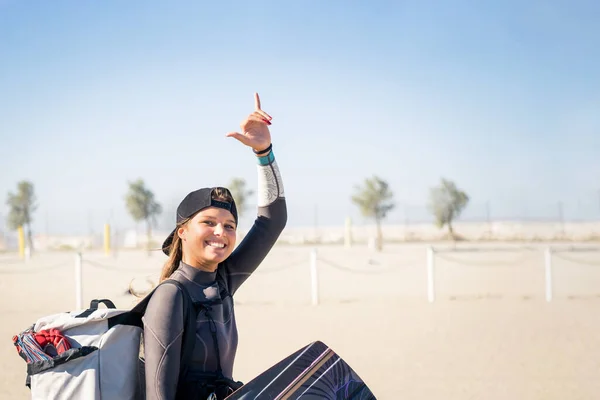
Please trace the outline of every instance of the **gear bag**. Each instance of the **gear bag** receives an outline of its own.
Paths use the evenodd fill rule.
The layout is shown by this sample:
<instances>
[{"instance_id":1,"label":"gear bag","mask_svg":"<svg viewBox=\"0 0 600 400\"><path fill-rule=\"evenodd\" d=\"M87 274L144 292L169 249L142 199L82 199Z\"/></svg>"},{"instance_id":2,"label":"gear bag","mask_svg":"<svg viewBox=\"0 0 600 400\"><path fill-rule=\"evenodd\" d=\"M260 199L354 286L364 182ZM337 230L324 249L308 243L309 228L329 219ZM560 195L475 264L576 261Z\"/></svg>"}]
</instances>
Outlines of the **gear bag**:
<instances>
[{"instance_id":1,"label":"gear bag","mask_svg":"<svg viewBox=\"0 0 600 400\"><path fill-rule=\"evenodd\" d=\"M144 364L140 346L142 342L143 326L142 318L152 295L156 287L130 310L119 309L108 299L92 300L88 309L61 313L46 316L39 319L29 328L12 338L19 354L27 362L27 375L26 384L31 390L32 400L56 400L79 399L102 400L140 400L145 398ZM183 338L180 377L186 376L187 366L195 344L196 311L189 294L181 283L168 279L159 284L176 284L184 293L184 306L185 330ZM99 304L104 304L107 308L99 308Z\"/></svg>"}]
</instances>

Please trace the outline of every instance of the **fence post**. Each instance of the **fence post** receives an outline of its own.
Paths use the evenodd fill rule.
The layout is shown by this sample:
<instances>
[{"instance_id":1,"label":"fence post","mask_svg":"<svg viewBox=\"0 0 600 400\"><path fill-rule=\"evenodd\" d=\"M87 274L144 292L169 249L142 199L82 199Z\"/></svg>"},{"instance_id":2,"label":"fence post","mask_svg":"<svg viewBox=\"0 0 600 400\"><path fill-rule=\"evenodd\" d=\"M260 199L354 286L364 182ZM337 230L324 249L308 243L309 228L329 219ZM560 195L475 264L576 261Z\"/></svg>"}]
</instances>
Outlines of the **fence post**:
<instances>
[{"instance_id":1,"label":"fence post","mask_svg":"<svg viewBox=\"0 0 600 400\"><path fill-rule=\"evenodd\" d=\"M348 248L352 247L352 222L350 217L347 217L345 221L344 236L344 245L347 249Z\"/></svg>"},{"instance_id":2,"label":"fence post","mask_svg":"<svg viewBox=\"0 0 600 400\"><path fill-rule=\"evenodd\" d=\"M110 239L110 226L107 222L104 226L104 249L105 255L110 255Z\"/></svg>"},{"instance_id":3,"label":"fence post","mask_svg":"<svg viewBox=\"0 0 600 400\"><path fill-rule=\"evenodd\" d=\"M82 281L82 252L77 252L75 256L75 290L76 310L80 310L83 309Z\"/></svg>"},{"instance_id":4,"label":"fence post","mask_svg":"<svg viewBox=\"0 0 600 400\"><path fill-rule=\"evenodd\" d=\"M429 246L427 250L427 280L428 302L433 303L435 299L434 275L434 251L433 247Z\"/></svg>"},{"instance_id":5,"label":"fence post","mask_svg":"<svg viewBox=\"0 0 600 400\"><path fill-rule=\"evenodd\" d=\"M25 240L24 229L22 225L18 227L18 239L19 251L19 255L23 260L25 257Z\"/></svg>"},{"instance_id":6,"label":"fence post","mask_svg":"<svg viewBox=\"0 0 600 400\"><path fill-rule=\"evenodd\" d=\"M552 292L552 258L551 249L549 245L545 251L545 296L547 302L551 302L553 293Z\"/></svg>"},{"instance_id":7,"label":"fence post","mask_svg":"<svg viewBox=\"0 0 600 400\"><path fill-rule=\"evenodd\" d=\"M317 249L313 248L310 253L310 261L311 283L311 295L312 305L315 306L319 304L318 291L318 281L317 258Z\"/></svg>"}]
</instances>

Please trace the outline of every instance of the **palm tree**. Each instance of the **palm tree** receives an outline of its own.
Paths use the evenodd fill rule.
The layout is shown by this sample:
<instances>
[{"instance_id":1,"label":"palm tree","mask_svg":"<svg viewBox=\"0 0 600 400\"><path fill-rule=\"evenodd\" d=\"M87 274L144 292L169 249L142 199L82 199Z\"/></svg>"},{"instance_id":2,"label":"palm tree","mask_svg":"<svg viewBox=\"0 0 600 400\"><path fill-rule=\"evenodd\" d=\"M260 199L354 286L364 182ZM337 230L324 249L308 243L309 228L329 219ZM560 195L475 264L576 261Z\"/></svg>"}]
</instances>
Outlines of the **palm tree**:
<instances>
[{"instance_id":1,"label":"palm tree","mask_svg":"<svg viewBox=\"0 0 600 400\"><path fill-rule=\"evenodd\" d=\"M390 189L388 183L376 176L371 178L367 178L362 187L356 186L357 193L352 196L352 200L360 209L364 217L374 218L377 228L377 250L382 250L383 242L381 227L381 221L386 218L388 212L395 208L392 201L393 195Z\"/></svg>"},{"instance_id":2,"label":"palm tree","mask_svg":"<svg viewBox=\"0 0 600 400\"><path fill-rule=\"evenodd\" d=\"M152 225L156 223L156 216L162 213L162 207L155 199L153 192L146 188L144 181L141 178L133 182L129 182L129 189L125 197L127 209L132 217L136 222L142 221L146 221L147 243L147 248L149 253L151 247Z\"/></svg>"},{"instance_id":3,"label":"palm tree","mask_svg":"<svg viewBox=\"0 0 600 400\"><path fill-rule=\"evenodd\" d=\"M247 203L248 198L253 194L253 191L249 189L246 189L246 183L244 179L240 178L233 178L230 183L228 187L236 204L237 211L239 216L241 216L245 210Z\"/></svg>"},{"instance_id":4,"label":"palm tree","mask_svg":"<svg viewBox=\"0 0 600 400\"><path fill-rule=\"evenodd\" d=\"M430 194L430 202L429 207L435 218L438 228L442 228L447 225L451 238L454 239L455 235L452 223L461 213L469 202L469 198L466 193L457 188L454 182L442 178L439 186L432 188Z\"/></svg>"},{"instance_id":5,"label":"palm tree","mask_svg":"<svg viewBox=\"0 0 600 400\"><path fill-rule=\"evenodd\" d=\"M21 227L27 226L27 234L30 251L33 254L33 245L31 224L33 212L37 209L36 199L34 191L34 185L28 181L20 181L17 185L17 192L14 194L9 192L6 204L8 205L10 209L7 222L10 229L16 230Z\"/></svg>"}]
</instances>

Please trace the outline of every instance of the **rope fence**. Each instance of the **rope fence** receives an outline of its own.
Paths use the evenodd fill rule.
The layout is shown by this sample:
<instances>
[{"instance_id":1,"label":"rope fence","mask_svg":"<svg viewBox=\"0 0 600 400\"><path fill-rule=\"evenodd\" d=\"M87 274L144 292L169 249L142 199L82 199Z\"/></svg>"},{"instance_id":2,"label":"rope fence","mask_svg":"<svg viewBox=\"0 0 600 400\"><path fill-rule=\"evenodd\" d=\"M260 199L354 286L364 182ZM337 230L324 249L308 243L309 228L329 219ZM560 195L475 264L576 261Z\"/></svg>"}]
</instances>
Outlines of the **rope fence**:
<instances>
[{"instance_id":1,"label":"rope fence","mask_svg":"<svg viewBox=\"0 0 600 400\"><path fill-rule=\"evenodd\" d=\"M296 267L300 265L304 265L307 263L306 260L295 260L297 261L290 262L276 267L264 268L259 267L256 271L255 273L261 275L274 273L278 273L284 271L286 271L294 267Z\"/></svg>"},{"instance_id":2,"label":"rope fence","mask_svg":"<svg viewBox=\"0 0 600 400\"><path fill-rule=\"evenodd\" d=\"M350 273L355 274L365 274L370 275L386 273L390 272L392 269L388 267L381 269L373 269L369 270L365 269L358 269L346 267L339 264L330 260L328 260L322 257L319 257L318 260L322 262L326 266L330 267L338 271Z\"/></svg>"},{"instance_id":3,"label":"rope fence","mask_svg":"<svg viewBox=\"0 0 600 400\"><path fill-rule=\"evenodd\" d=\"M463 259L461 259L447 255L447 253L438 253L437 257L454 264L474 266L489 267L503 267L517 264L527 260L536 253L527 253L521 254L518 258L507 261L483 262L485 261L470 261Z\"/></svg>"},{"instance_id":4,"label":"rope fence","mask_svg":"<svg viewBox=\"0 0 600 400\"><path fill-rule=\"evenodd\" d=\"M428 302L433 303L436 297L435 280L435 262L436 258L462 265L472 265L486 267L517 265L534 255L539 255L539 250L529 247L497 249L483 248L478 251L497 252L525 252L517 259L510 262L499 262L489 263L460 260L454 257L448 257L447 253L457 251L452 249L443 249L437 250L431 245L427 250L427 296ZM546 302L552 302L554 291L553 274L554 270L553 259L557 258L580 264L594 266L600 266L600 261L596 262L572 258L563 254L570 252L587 252L600 253L600 247L591 247L585 248L577 247L555 248L548 246L543 250L544 262L544 292ZM472 252L465 249L462 249L457 252ZM573 295L569 298L575 298Z\"/></svg>"},{"instance_id":5,"label":"rope fence","mask_svg":"<svg viewBox=\"0 0 600 400\"><path fill-rule=\"evenodd\" d=\"M71 263L65 260L60 262L41 267L32 268L30 267L22 267L22 266L14 268L0 268L0 274L34 274L45 273L59 269L64 268L72 267Z\"/></svg>"},{"instance_id":6,"label":"rope fence","mask_svg":"<svg viewBox=\"0 0 600 400\"><path fill-rule=\"evenodd\" d=\"M90 260L85 258L82 262L98 269L109 271L129 272L133 272L146 273L156 272L156 269L148 269L132 268L108 265L95 261Z\"/></svg>"},{"instance_id":7,"label":"rope fence","mask_svg":"<svg viewBox=\"0 0 600 400\"><path fill-rule=\"evenodd\" d=\"M435 302L436 296L435 278L436 272L436 260L441 260L457 265L483 267L499 267L515 265L540 255L540 249L531 247L509 248L497 248L463 249L442 248L436 249L431 246L426 249L426 271L427 279L426 296L429 303ZM405 268L419 268L419 264L414 262L409 264L381 263L368 257L363 267L354 268L319 255L316 247L309 251L308 259L296 259L275 267L259 268L256 272L257 276L279 273L308 264L310 276L310 292L311 304L315 306L320 304L320 274L327 270L348 274L367 276L375 276L400 271ZM122 267L124 266L111 265L84 257L83 253L79 252L74 255L74 261L63 260L52 264L39 267L19 266L11 265L7 269L0 263L0 275L13 274L29 274L44 273L61 269L73 268L75 305L78 310L83 308L83 269L88 267L108 271L144 273L157 273L157 269ZM567 255L569 253L600 253L600 247L583 248L577 247L568 247L564 248L548 246L542 249L543 259L544 287L545 300L550 303L553 299L554 285L553 278L554 260L559 259L573 263L595 267L600 267L600 256L596 262ZM485 253L491 253L499 252L506 253L520 253L518 257L514 257L507 261L491 262L469 260L449 253L462 254ZM129 285L129 292L137 297L146 293L133 289L134 278ZM157 285L152 279L146 276L146 282L153 288Z\"/></svg>"},{"instance_id":8,"label":"rope fence","mask_svg":"<svg viewBox=\"0 0 600 400\"><path fill-rule=\"evenodd\" d=\"M592 261L574 258L567 256L566 256L564 252L558 252L560 253L555 253L552 255L556 258L571 262L571 263L580 264L597 267L600 267L600 260L598 261ZM597 251L600 252L600 250Z\"/></svg>"}]
</instances>

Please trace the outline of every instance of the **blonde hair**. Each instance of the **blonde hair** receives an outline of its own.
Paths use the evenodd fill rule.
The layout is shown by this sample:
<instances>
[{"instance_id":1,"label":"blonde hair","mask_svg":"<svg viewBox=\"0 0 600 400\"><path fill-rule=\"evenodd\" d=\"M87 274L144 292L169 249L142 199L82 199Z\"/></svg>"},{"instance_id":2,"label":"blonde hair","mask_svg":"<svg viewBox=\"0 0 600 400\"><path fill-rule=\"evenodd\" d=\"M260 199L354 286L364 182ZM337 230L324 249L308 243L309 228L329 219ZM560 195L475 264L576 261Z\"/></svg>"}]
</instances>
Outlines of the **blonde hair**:
<instances>
[{"instance_id":1,"label":"blonde hair","mask_svg":"<svg viewBox=\"0 0 600 400\"><path fill-rule=\"evenodd\" d=\"M234 201L233 197L231 193L227 188L221 187L217 187L213 190L211 198L214 200L231 203Z\"/></svg>"},{"instance_id":2,"label":"blonde hair","mask_svg":"<svg viewBox=\"0 0 600 400\"><path fill-rule=\"evenodd\" d=\"M177 230L189 222L195 215L195 214L177 224L172 241L169 247L169 257L163 267L159 280L160 283L169 278L178 268L183 256L183 248L181 239L178 234ZM214 200L232 203L234 200L229 190L222 187L216 187L212 193L212 199Z\"/></svg>"}]
</instances>

